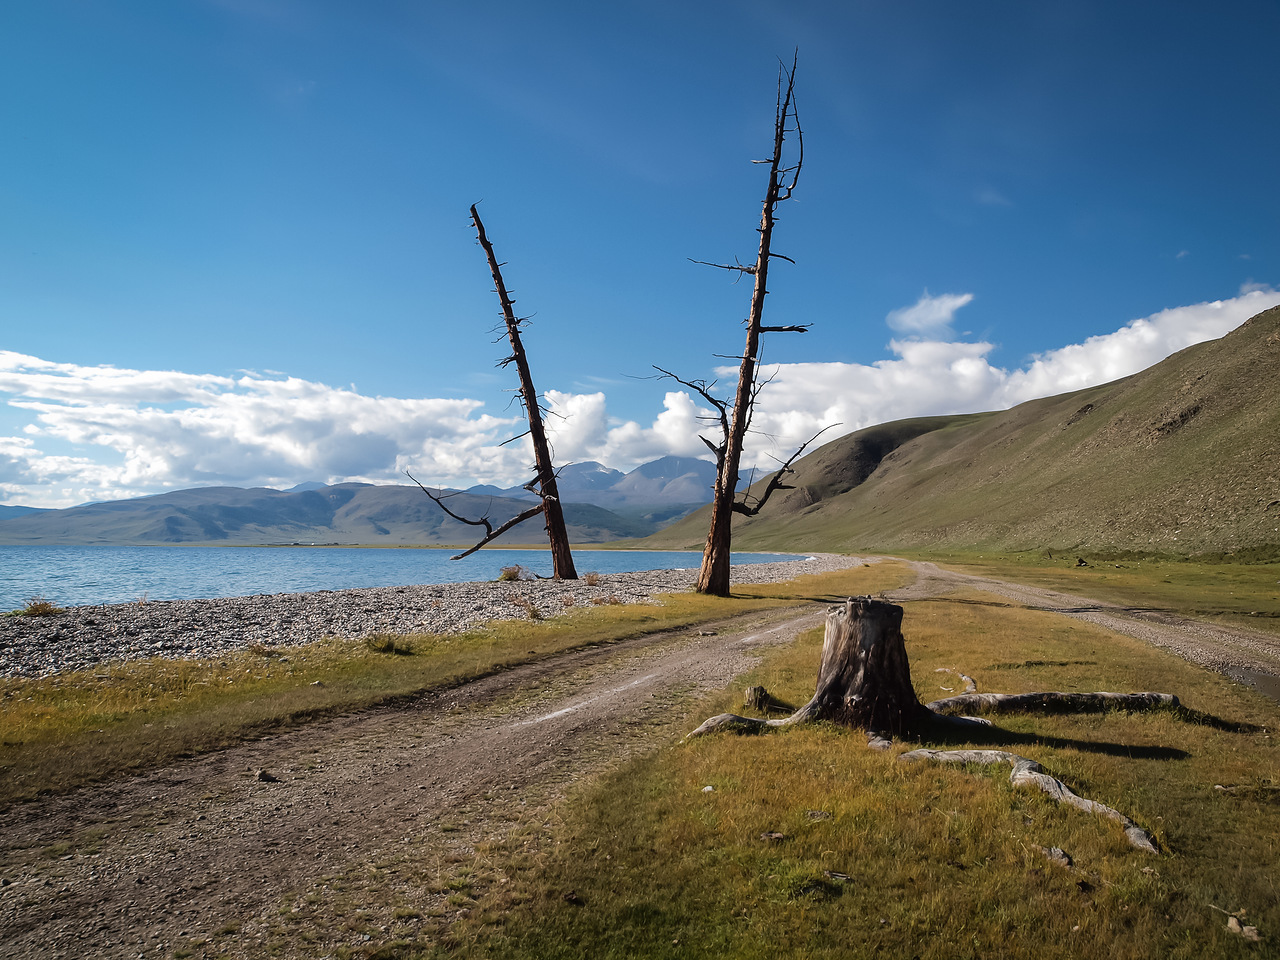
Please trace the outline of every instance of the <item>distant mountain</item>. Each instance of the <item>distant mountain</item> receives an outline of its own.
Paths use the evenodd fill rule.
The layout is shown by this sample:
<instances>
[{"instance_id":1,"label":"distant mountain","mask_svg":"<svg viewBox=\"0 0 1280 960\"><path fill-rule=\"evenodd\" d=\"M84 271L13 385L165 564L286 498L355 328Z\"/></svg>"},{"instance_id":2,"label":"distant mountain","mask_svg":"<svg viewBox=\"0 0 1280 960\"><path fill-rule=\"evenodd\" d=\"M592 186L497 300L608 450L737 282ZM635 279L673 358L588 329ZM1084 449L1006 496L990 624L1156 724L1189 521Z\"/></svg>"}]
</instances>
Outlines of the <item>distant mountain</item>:
<instances>
[{"instance_id":1,"label":"distant mountain","mask_svg":"<svg viewBox=\"0 0 1280 960\"><path fill-rule=\"evenodd\" d=\"M263 488L246 489L230 487L199 488L134 499L0 517L0 544L165 544L182 543L227 544L315 543L383 544L473 544L479 528L453 521L415 486L345 483L292 492ZM654 531L656 525L589 504L566 504L565 513L571 540L584 543L639 537ZM459 516L488 517L495 527L528 507L525 501L455 492L447 503ZM510 545L545 543L545 533L537 517L519 525L497 542Z\"/></svg>"},{"instance_id":2,"label":"distant mountain","mask_svg":"<svg viewBox=\"0 0 1280 960\"><path fill-rule=\"evenodd\" d=\"M1183 555L1218 553L1280 558L1280 343L1280 307L1258 315L1223 338L1192 346L1137 374L1100 386L1025 403L1006 411L916 419L875 426L838 439L796 462L791 491L778 493L759 517L735 519L734 547L839 551L959 548L1068 551L1129 551ZM645 541L654 546L699 546L708 528L705 509Z\"/></svg>"},{"instance_id":3,"label":"distant mountain","mask_svg":"<svg viewBox=\"0 0 1280 960\"><path fill-rule=\"evenodd\" d=\"M0 520L20 516L27 514L33 513L46 512L41 508L17 505L0 505Z\"/></svg>"},{"instance_id":4,"label":"distant mountain","mask_svg":"<svg viewBox=\"0 0 1280 960\"><path fill-rule=\"evenodd\" d=\"M564 503L588 503L607 508L623 516L661 526L681 517L709 501L716 471L714 464L699 459L669 456L642 465L626 474L593 461L571 464L561 470L557 484ZM532 501L537 497L521 487L500 488L489 485L468 487L467 493L478 496L497 496Z\"/></svg>"}]
</instances>

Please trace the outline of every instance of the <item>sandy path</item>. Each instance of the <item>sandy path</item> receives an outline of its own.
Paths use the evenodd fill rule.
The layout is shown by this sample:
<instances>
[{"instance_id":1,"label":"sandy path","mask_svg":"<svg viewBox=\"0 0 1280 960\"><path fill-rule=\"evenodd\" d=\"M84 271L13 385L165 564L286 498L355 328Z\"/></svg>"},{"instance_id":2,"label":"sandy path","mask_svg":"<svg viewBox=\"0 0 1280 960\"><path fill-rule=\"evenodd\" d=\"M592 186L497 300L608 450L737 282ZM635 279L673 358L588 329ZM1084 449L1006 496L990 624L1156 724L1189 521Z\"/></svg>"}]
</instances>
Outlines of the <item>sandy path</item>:
<instances>
[{"instance_id":1,"label":"sandy path","mask_svg":"<svg viewBox=\"0 0 1280 960\"><path fill-rule=\"evenodd\" d=\"M820 623L826 608L818 606L750 615L701 629L648 637L580 651L521 667L394 709L378 710L321 723L113 784L83 789L68 797L22 805L0 815L0 957L162 957L211 937L193 956L262 956L283 909L309 891L331 896L326 877L359 876L372 866L434 845L462 849L522 806L545 804L565 782L587 775L660 737L670 740L690 726L681 705L690 693L721 688L754 662L753 649L793 639L797 632ZM352 930L326 929L316 942L291 942L285 956L329 956L338 943L369 946L370 939L412 934L415 920L381 916ZM419 890L419 897L445 902L439 895ZM69 841L75 849L48 850Z\"/></svg>"}]
</instances>

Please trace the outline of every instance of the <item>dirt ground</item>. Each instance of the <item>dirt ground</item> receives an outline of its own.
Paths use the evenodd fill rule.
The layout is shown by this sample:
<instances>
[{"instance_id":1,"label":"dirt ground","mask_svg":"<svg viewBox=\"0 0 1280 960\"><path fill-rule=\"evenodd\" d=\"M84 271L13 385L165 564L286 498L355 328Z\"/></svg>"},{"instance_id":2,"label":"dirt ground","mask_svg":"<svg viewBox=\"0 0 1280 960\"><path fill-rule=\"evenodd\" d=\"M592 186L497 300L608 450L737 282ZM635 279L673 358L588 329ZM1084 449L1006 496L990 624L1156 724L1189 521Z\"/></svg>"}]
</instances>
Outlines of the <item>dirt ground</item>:
<instances>
[{"instance_id":1,"label":"dirt ground","mask_svg":"<svg viewBox=\"0 0 1280 960\"><path fill-rule=\"evenodd\" d=\"M1117 605L1044 589L945 570L931 563L911 562L917 578L911 586L889 595L897 601L924 599L963 589L979 590L1007 598L1019 606L1056 612L1084 620L1166 649L1190 661L1257 687L1273 697L1280 697L1280 637L1272 633L1181 617L1164 611Z\"/></svg>"},{"instance_id":2,"label":"dirt ground","mask_svg":"<svg viewBox=\"0 0 1280 960\"><path fill-rule=\"evenodd\" d=\"M688 715L697 694L727 686L754 662L756 652L823 622L825 606L813 604L568 653L401 705L317 723L139 776L0 811L0 957L332 957L344 949L360 955L392 941L428 941L468 904L467 886L486 872L485 844L555 817L555 801L569 785L655 744L673 742L704 719ZM1008 596L1012 602L1077 615L1164 646L1211 666L1218 662L1275 674L1280 655L1274 638L1194 622L1174 621L1060 594L947 572L919 563L916 583L893 597L916 600L970 587Z\"/></svg>"}]
</instances>

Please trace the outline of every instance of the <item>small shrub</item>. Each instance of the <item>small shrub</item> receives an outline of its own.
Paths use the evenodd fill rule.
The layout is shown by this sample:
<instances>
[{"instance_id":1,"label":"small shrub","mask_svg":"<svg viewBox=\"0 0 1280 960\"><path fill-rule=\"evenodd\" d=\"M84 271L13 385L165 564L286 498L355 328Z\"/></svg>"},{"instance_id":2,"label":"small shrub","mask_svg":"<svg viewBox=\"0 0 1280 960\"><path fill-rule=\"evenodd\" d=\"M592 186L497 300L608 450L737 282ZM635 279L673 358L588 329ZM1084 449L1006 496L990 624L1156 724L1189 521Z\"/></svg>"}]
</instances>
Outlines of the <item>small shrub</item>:
<instances>
[{"instance_id":1,"label":"small shrub","mask_svg":"<svg viewBox=\"0 0 1280 960\"><path fill-rule=\"evenodd\" d=\"M601 581L601 575L597 572L593 571L585 574L583 578L586 585L593 587L599 585Z\"/></svg>"},{"instance_id":2,"label":"small shrub","mask_svg":"<svg viewBox=\"0 0 1280 960\"><path fill-rule=\"evenodd\" d=\"M542 616L541 612L535 604L527 598L523 597L519 597L512 600L512 603L521 608L526 612L530 620L541 620Z\"/></svg>"},{"instance_id":3,"label":"small shrub","mask_svg":"<svg viewBox=\"0 0 1280 960\"><path fill-rule=\"evenodd\" d=\"M530 578L522 566L517 564L501 568L498 578L498 582L514 582Z\"/></svg>"},{"instance_id":4,"label":"small shrub","mask_svg":"<svg viewBox=\"0 0 1280 960\"><path fill-rule=\"evenodd\" d=\"M42 597L34 597L28 600L27 605L16 612L22 616L35 617L55 615L62 612L62 609L52 602Z\"/></svg>"},{"instance_id":5,"label":"small shrub","mask_svg":"<svg viewBox=\"0 0 1280 960\"><path fill-rule=\"evenodd\" d=\"M372 634L365 639L366 647L374 652L404 656L412 655L414 651L412 645L402 637L386 634Z\"/></svg>"}]
</instances>

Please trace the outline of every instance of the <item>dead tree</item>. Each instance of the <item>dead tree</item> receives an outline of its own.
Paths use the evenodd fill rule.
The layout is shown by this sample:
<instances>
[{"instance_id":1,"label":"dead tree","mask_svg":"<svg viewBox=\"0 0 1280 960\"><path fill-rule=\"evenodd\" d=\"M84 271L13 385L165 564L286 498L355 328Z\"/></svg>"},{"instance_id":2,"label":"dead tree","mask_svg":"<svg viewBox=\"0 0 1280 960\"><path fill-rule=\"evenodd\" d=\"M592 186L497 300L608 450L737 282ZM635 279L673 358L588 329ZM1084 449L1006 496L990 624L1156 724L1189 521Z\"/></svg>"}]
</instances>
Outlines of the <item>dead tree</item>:
<instances>
[{"instance_id":1,"label":"dead tree","mask_svg":"<svg viewBox=\"0 0 1280 960\"><path fill-rule=\"evenodd\" d=\"M894 737L920 736L937 727L990 731L989 720L954 714L961 710L988 711L1036 710L1060 712L1085 712L1112 709L1130 710L1181 709L1176 695L1157 693L1087 693L1047 692L1013 695L968 693L922 705L914 692L901 628L903 607L871 598L850 598L845 604L829 609L815 694L809 702L788 717L770 719L723 714L711 718L687 736L693 737L719 730L755 732L819 721L864 730L873 749L889 749ZM1159 852L1151 835L1113 808L1079 796L1030 758L999 750L944 750L918 749L899 755L901 761L989 765L1008 762L1012 767L1011 783L1040 790L1058 801L1118 822L1132 846L1149 853ZM770 700L764 688L755 688L757 701Z\"/></svg>"},{"instance_id":2,"label":"dead tree","mask_svg":"<svg viewBox=\"0 0 1280 960\"><path fill-rule=\"evenodd\" d=\"M794 90L795 61L790 69L780 67L772 158L768 161L770 172L767 190L762 206L758 255L754 265L705 264L755 278L749 317L744 321L747 331L732 405L710 394L711 383L683 380L660 368L661 373L695 390L716 410L722 434L718 442L702 438L716 456L717 475L713 490L711 519L696 588L700 593L727 597L730 590L732 521L735 513L751 516L759 512L776 489L790 489L782 482L799 451L784 463L756 501L738 498L739 468L746 436L761 385L758 381L761 336L771 332L806 332L809 325L765 326L762 319L770 261L775 258L791 260L771 250L776 207L792 196L803 163L803 137L795 107ZM784 160L784 145L790 132L795 134L796 149L793 161Z\"/></svg>"},{"instance_id":3,"label":"dead tree","mask_svg":"<svg viewBox=\"0 0 1280 960\"><path fill-rule=\"evenodd\" d=\"M520 332L521 325L527 318L517 317L497 259L474 203L469 210L480 245L484 250L500 302L507 335L513 352L497 366L515 365L519 381L518 393L530 426L524 435L530 436L535 458L535 477L524 487L539 496L540 505L523 512L495 529L486 518L471 520L454 513L445 506L442 496L434 495L419 482L420 488L450 516L465 523L485 527L486 533L476 545L450 559L460 559L471 554L520 523L541 513L544 517L553 563L553 576L557 579L577 579L557 484L557 475L545 429L542 406L534 386Z\"/></svg>"}]
</instances>

